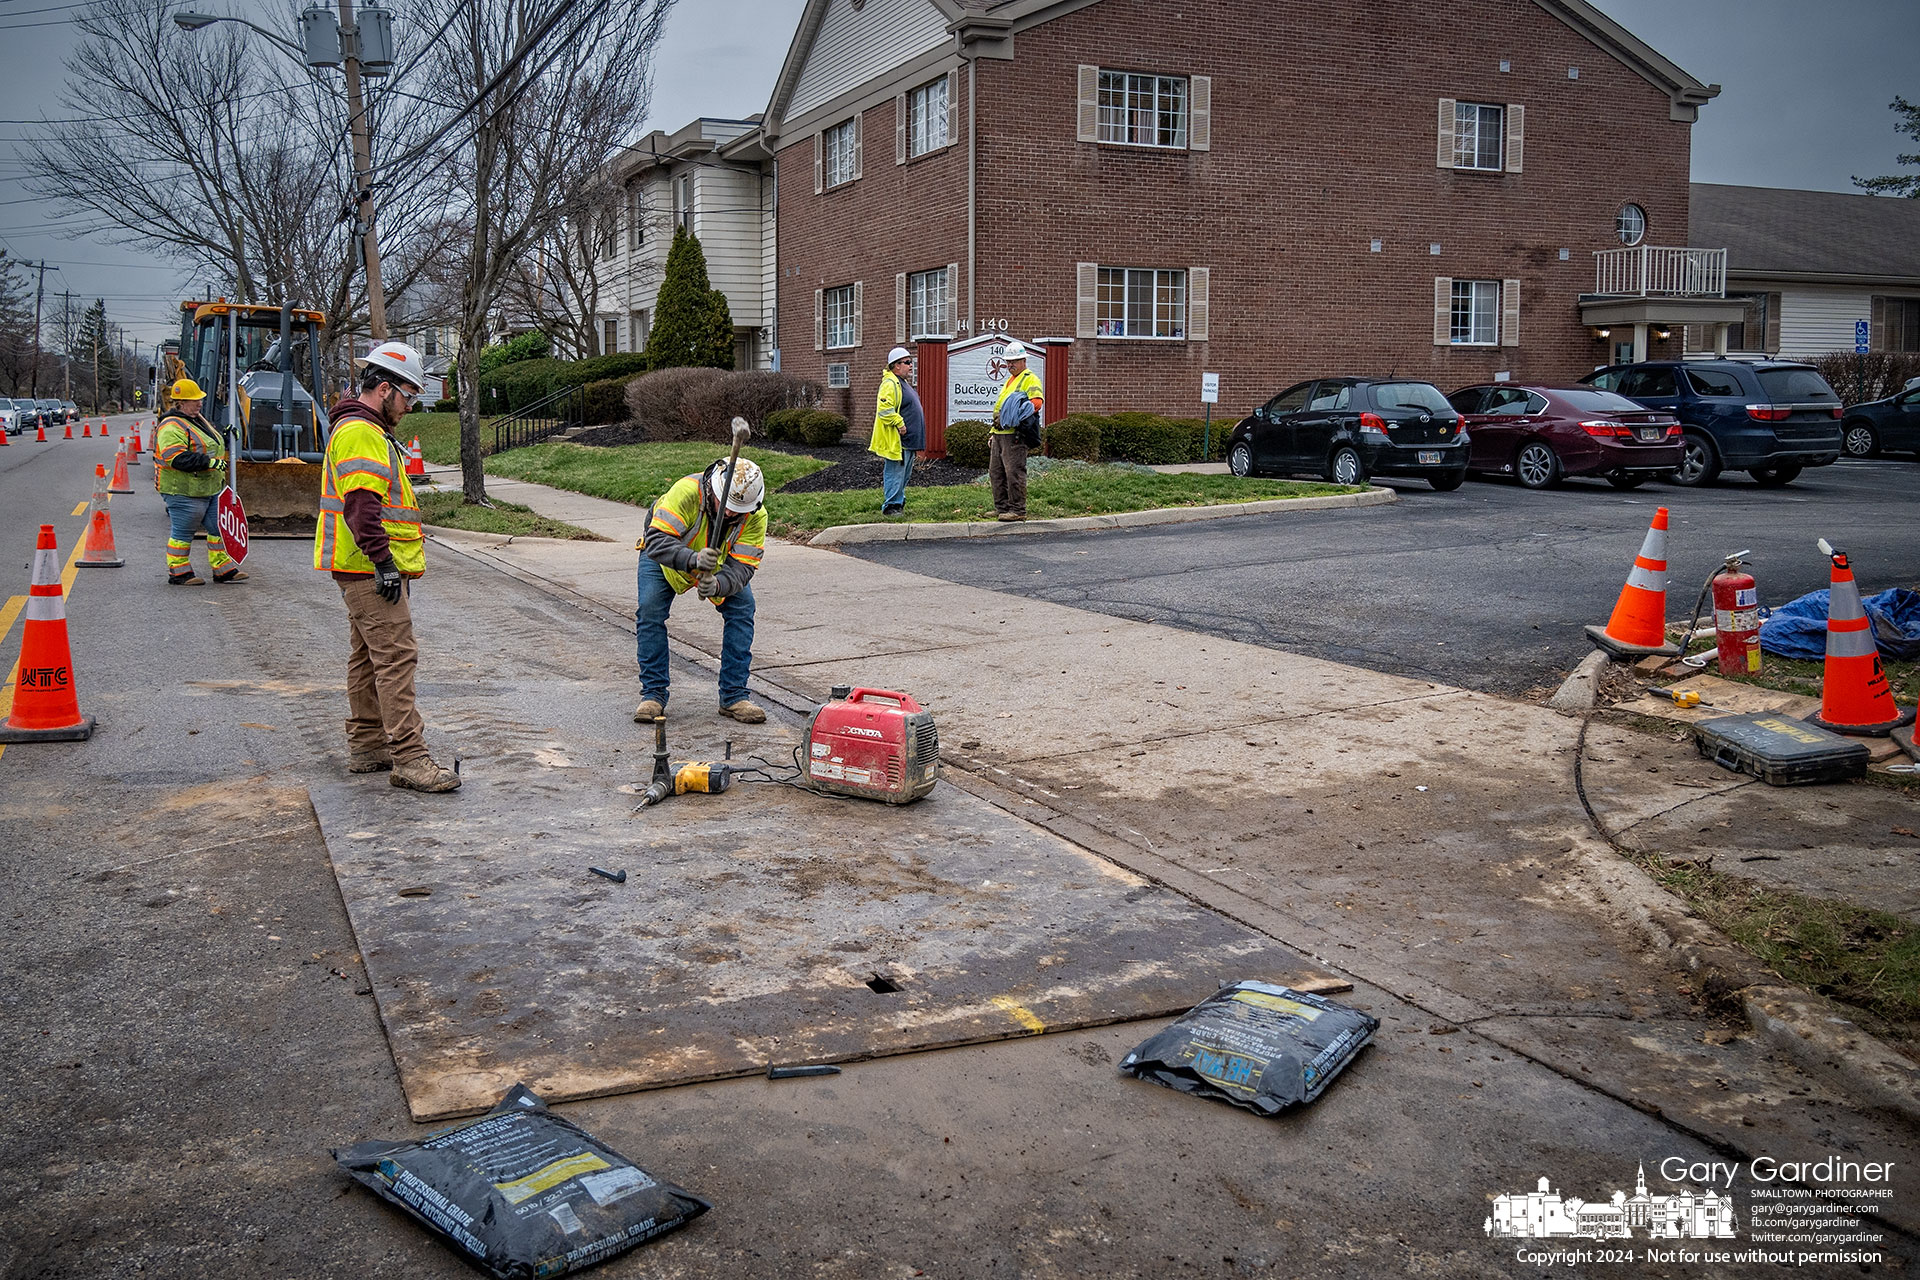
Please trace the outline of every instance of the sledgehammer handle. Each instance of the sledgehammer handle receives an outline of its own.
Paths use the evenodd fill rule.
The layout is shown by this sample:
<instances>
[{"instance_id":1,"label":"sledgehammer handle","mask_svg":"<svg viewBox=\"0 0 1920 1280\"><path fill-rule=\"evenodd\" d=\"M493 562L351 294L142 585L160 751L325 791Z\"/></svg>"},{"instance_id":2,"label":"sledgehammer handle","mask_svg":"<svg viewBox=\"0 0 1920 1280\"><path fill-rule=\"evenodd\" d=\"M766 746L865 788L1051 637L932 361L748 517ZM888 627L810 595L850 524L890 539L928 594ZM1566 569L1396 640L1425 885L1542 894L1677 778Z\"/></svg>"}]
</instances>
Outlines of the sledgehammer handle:
<instances>
[{"instance_id":1,"label":"sledgehammer handle","mask_svg":"<svg viewBox=\"0 0 1920 1280\"><path fill-rule=\"evenodd\" d=\"M739 455L744 444L750 437L750 426L743 417L735 416L732 420L731 447L724 476L719 507L718 520L714 533L716 539L724 536L724 528L727 517L727 503L730 497L732 484ZM692 576L697 583L704 575L696 573Z\"/></svg>"}]
</instances>

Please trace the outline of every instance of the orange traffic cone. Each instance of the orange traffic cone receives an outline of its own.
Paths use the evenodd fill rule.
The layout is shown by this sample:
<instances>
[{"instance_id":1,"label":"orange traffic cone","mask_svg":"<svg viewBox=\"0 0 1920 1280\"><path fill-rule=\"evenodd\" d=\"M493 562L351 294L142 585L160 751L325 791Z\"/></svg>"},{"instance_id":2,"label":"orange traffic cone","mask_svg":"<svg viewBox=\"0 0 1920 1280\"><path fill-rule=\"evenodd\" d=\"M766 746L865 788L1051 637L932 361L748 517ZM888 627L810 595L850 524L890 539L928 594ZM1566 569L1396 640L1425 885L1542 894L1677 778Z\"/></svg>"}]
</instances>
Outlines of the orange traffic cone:
<instances>
[{"instance_id":1,"label":"orange traffic cone","mask_svg":"<svg viewBox=\"0 0 1920 1280\"><path fill-rule=\"evenodd\" d=\"M37 427L37 443L47 443L47 438L44 423Z\"/></svg>"},{"instance_id":2,"label":"orange traffic cone","mask_svg":"<svg viewBox=\"0 0 1920 1280\"><path fill-rule=\"evenodd\" d=\"M1885 736L1892 730L1915 722L1915 709L1901 711L1894 700L1880 661L1876 643L1845 551L1831 551L1823 542L1822 550L1828 552L1832 563L1821 712L1808 718L1809 722L1839 733L1860 736Z\"/></svg>"},{"instance_id":3,"label":"orange traffic cone","mask_svg":"<svg viewBox=\"0 0 1920 1280\"><path fill-rule=\"evenodd\" d=\"M122 567L126 562L117 553L108 507L109 501L105 464L96 464L96 479L90 521L85 548L78 563L79 567Z\"/></svg>"},{"instance_id":4,"label":"orange traffic cone","mask_svg":"<svg viewBox=\"0 0 1920 1280\"><path fill-rule=\"evenodd\" d=\"M129 461L137 461L142 451L142 441L140 431L141 424L137 420L133 425L129 443Z\"/></svg>"},{"instance_id":5,"label":"orange traffic cone","mask_svg":"<svg viewBox=\"0 0 1920 1280\"><path fill-rule=\"evenodd\" d=\"M115 455L115 464L109 492L117 494L129 494L133 492L128 472L127 455L124 438L121 439L120 446Z\"/></svg>"},{"instance_id":6,"label":"orange traffic cone","mask_svg":"<svg viewBox=\"0 0 1920 1280\"><path fill-rule=\"evenodd\" d=\"M1619 658L1653 655L1678 656L1682 647L1668 642L1665 637L1666 545L1669 509L1659 507L1606 627L1589 626L1584 629L1595 646Z\"/></svg>"},{"instance_id":7,"label":"orange traffic cone","mask_svg":"<svg viewBox=\"0 0 1920 1280\"><path fill-rule=\"evenodd\" d=\"M91 438L91 428L90 424L83 420L83 425L82 438Z\"/></svg>"},{"instance_id":8,"label":"orange traffic cone","mask_svg":"<svg viewBox=\"0 0 1920 1280\"><path fill-rule=\"evenodd\" d=\"M3 425L0 425L0 447L6 447L10 445L10 441L8 437L10 433L6 431Z\"/></svg>"},{"instance_id":9,"label":"orange traffic cone","mask_svg":"<svg viewBox=\"0 0 1920 1280\"><path fill-rule=\"evenodd\" d=\"M423 454L418 437L413 437L408 451L404 471L409 476L422 476L426 474L424 465Z\"/></svg>"},{"instance_id":10,"label":"orange traffic cone","mask_svg":"<svg viewBox=\"0 0 1920 1280\"><path fill-rule=\"evenodd\" d=\"M93 717L81 715L78 706L67 631L58 552L53 524L42 524L34 560L10 718L0 725L0 744L40 741L80 741L89 738L93 730Z\"/></svg>"},{"instance_id":11,"label":"orange traffic cone","mask_svg":"<svg viewBox=\"0 0 1920 1280\"><path fill-rule=\"evenodd\" d=\"M64 439L70 440L75 438L71 428L71 421L68 421L65 426L64 433Z\"/></svg>"}]
</instances>

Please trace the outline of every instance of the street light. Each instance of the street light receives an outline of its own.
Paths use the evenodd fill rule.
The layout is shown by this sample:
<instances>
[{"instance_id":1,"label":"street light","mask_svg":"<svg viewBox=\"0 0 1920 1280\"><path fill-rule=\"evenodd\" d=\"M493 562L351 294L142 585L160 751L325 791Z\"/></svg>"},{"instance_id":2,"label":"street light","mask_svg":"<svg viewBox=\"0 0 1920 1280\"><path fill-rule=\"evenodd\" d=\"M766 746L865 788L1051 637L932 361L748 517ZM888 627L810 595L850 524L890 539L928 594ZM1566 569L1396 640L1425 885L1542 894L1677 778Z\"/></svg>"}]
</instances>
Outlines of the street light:
<instances>
[{"instance_id":1,"label":"street light","mask_svg":"<svg viewBox=\"0 0 1920 1280\"><path fill-rule=\"evenodd\" d=\"M352 0L338 0L338 19L318 4L303 10L300 20L304 47L243 18L182 10L174 15L174 23L185 31L195 31L217 22L235 22L269 39L311 70L320 66L344 66L355 169L355 232L366 268L370 330L375 343L388 340L380 257L375 226L377 207L371 183L370 143L361 88L361 75L385 75L394 61L390 10L372 4L362 10L358 25L355 20Z\"/></svg>"}]
</instances>

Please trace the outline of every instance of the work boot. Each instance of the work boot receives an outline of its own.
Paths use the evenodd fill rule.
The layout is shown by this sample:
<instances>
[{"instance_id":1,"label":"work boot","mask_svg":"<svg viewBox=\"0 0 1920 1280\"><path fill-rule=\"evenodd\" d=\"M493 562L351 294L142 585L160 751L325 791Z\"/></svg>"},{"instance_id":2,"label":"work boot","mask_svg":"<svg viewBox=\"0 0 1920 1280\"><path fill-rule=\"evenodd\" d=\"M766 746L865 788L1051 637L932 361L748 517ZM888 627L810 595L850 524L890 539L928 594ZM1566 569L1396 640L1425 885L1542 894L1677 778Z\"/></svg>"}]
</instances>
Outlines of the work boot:
<instances>
[{"instance_id":1,"label":"work boot","mask_svg":"<svg viewBox=\"0 0 1920 1280\"><path fill-rule=\"evenodd\" d=\"M665 706L661 701L649 698L642 701L636 708L633 715L634 723L649 723L665 715Z\"/></svg>"},{"instance_id":2,"label":"work boot","mask_svg":"<svg viewBox=\"0 0 1920 1280\"><path fill-rule=\"evenodd\" d=\"M999 515L995 518L1000 522L1021 522L1026 519L1025 515L1021 513L1006 512Z\"/></svg>"},{"instance_id":3,"label":"work boot","mask_svg":"<svg viewBox=\"0 0 1920 1280\"><path fill-rule=\"evenodd\" d=\"M190 569L179 573L169 575L168 580L169 585L180 586L191 586L204 585L204 580Z\"/></svg>"},{"instance_id":4,"label":"work boot","mask_svg":"<svg viewBox=\"0 0 1920 1280\"><path fill-rule=\"evenodd\" d=\"M753 724L765 723L766 712L750 700L742 699L734 703L720 708L719 713L742 723Z\"/></svg>"},{"instance_id":5,"label":"work boot","mask_svg":"<svg viewBox=\"0 0 1920 1280\"><path fill-rule=\"evenodd\" d=\"M393 763L389 753L384 750L373 752L350 752L348 771L355 774L365 774L392 770Z\"/></svg>"},{"instance_id":6,"label":"work boot","mask_svg":"<svg viewBox=\"0 0 1920 1280\"><path fill-rule=\"evenodd\" d=\"M223 584L247 580L249 575L236 567L223 572L215 572L212 579L215 584Z\"/></svg>"},{"instance_id":7,"label":"work boot","mask_svg":"<svg viewBox=\"0 0 1920 1280\"><path fill-rule=\"evenodd\" d=\"M462 781L458 775L437 765L430 757L423 756L409 762L393 764L389 785L400 788L432 793L450 792L459 789Z\"/></svg>"}]
</instances>

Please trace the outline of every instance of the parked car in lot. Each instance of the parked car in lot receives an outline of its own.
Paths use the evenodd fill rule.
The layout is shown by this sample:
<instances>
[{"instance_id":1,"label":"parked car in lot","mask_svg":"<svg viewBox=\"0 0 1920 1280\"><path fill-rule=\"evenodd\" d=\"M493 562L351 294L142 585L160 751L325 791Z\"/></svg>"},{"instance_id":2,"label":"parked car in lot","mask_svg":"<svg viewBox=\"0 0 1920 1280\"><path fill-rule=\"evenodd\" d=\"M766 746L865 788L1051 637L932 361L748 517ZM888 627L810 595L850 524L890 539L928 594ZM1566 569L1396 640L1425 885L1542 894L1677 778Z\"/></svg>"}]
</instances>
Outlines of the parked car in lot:
<instances>
[{"instance_id":1,"label":"parked car in lot","mask_svg":"<svg viewBox=\"0 0 1920 1280\"><path fill-rule=\"evenodd\" d=\"M1233 428L1228 445L1229 467L1236 476L1311 472L1339 484L1362 484L1371 476L1419 477L1441 492L1459 488L1467 472L1469 441L1457 412L1432 384L1412 380L1335 377L1302 382L1276 395Z\"/></svg>"},{"instance_id":2,"label":"parked car in lot","mask_svg":"<svg viewBox=\"0 0 1920 1280\"><path fill-rule=\"evenodd\" d=\"M1683 426L1684 459L1670 479L1688 487L1710 483L1725 469L1746 469L1759 484L1771 487L1789 484L1805 467L1829 465L1840 457L1842 408L1839 396L1812 365L1780 361L1708 360L1704 361L1653 361L1608 367L1579 379L1582 383L1618 393L1646 407L1674 413Z\"/></svg>"},{"instance_id":3,"label":"parked car in lot","mask_svg":"<svg viewBox=\"0 0 1920 1280\"><path fill-rule=\"evenodd\" d=\"M1683 460L1682 427L1671 413L1646 408L1615 393L1582 386L1500 383L1466 387L1447 397L1463 418L1471 441L1469 471L1514 476L1528 489L1542 489L1568 476L1604 476L1615 488L1628 489L1674 470Z\"/></svg>"},{"instance_id":4,"label":"parked car in lot","mask_svg":"<svg viewBox=\"0 0 1920 1280\"><path fill-rule=\"evenodd\" d=\"M1842 426L1843 448L1848 457L1871 457L1883 451L1920 451L1920 385L1909 384L1906 390L1884 399L1855 405L1845 409Z\"/></svg>"},{"instance_id":5,"label":"parked car in lot","mask_svg":"<svg viewBox=\"0 0 1920 1280\"><path fill-rule=\"evenodd\" d=\"M22 430L33 430L47 425L45 414L40 408L37 401L31 399L15 398L8 402L20 415Z\"/></svg>"}]
</instances>

